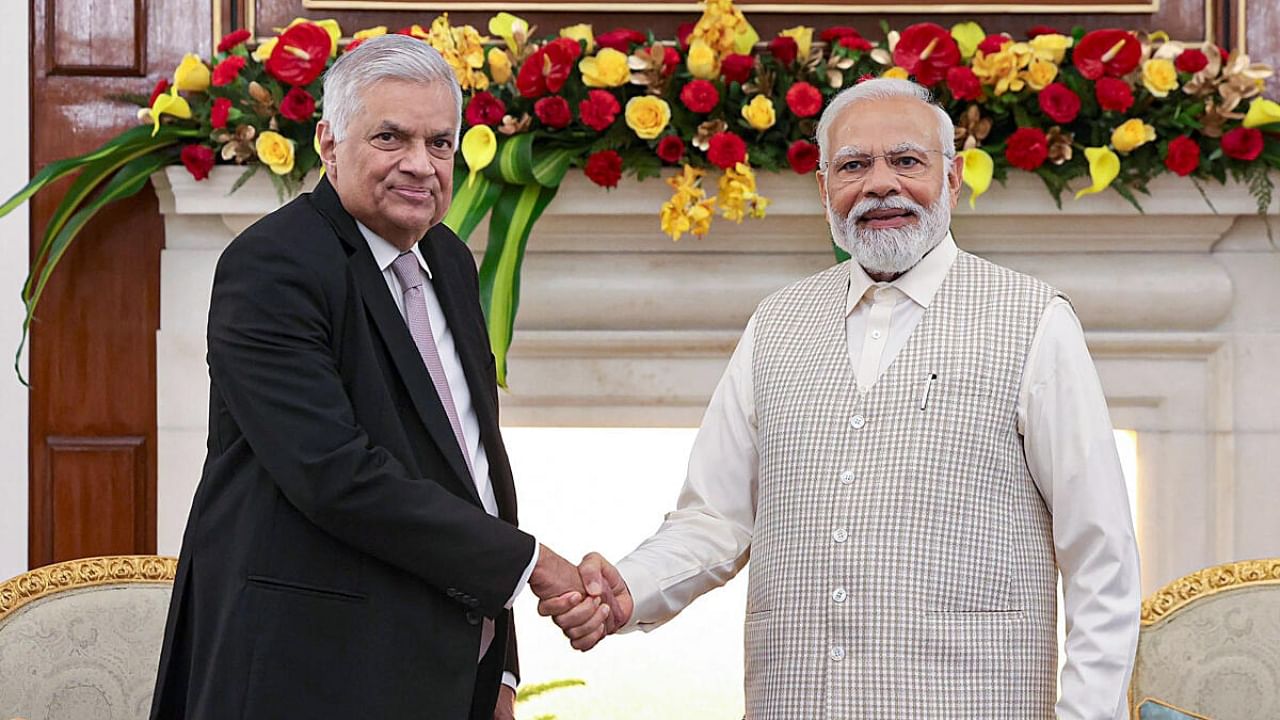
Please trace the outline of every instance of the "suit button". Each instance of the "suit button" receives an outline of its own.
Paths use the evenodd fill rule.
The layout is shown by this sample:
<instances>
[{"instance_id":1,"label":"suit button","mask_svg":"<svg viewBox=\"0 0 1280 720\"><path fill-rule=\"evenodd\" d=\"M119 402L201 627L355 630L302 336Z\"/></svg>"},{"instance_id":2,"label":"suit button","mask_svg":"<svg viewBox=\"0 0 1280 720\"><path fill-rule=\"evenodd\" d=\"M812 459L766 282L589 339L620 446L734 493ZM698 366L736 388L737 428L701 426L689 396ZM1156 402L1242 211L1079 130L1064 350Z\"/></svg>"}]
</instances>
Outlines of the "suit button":
<instances>
[{"instance_id":1,"label":"suit button","mask_svg":"<svg viewBox=\"0 0 1280 720\"><path fill-rule=\"evenodd\" d=\"M467 606L472 608L476 608L479 606L480 602L477 598L469 597L466 602Z\"/></svg>"},{"instance_id":2,"label":"suit button","mask_svg":"<svg viewBox=\"0 0 1280 720\"><path fill-rule=\"evenodd\" d=\"M482 617L480 613L474 610L468 610L465 615L468 624L473 625L477 625L481 623Z\"/></svg>"}]
</instances>

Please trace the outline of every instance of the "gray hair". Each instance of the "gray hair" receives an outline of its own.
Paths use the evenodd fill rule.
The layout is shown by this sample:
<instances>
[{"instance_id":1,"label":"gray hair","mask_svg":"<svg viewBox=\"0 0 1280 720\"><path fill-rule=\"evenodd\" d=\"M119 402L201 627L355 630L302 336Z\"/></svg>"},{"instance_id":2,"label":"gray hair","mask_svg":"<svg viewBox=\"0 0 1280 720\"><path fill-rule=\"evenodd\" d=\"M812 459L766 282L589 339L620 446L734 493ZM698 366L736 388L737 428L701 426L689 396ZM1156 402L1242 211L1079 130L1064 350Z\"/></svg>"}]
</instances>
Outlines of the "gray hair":
<instances>
[{"instance_id":1,"label":"gray hair","mask_svg":"<svg viewBox=\"0 0 1280 720\"><path fill-rule=\"evenodd\" d=\"M462 95L454 71L441 54L424 41L407 35L390 34L365 40L355 49L342 54L325 74L322 119L328 121L336 140L341 141L345 136L349 125L362 103L362 92L382 80L397 80L427 84L446 83L451 90L458 112L457 133L461 133Z\"/></svg>"},{"instance_id":2,"label":"gray hair","mask_svg":"<svg viewBox=\"0 0 1280 720\"><path fill-rule=\"evenodd\" d=\"M858 102L896 98L911 98L921 101L933 109L938 117L940 145L944 156L949 159L955 158L955 145L954 124L947 112L935 102L932 93L926 88L911 81L889 78L878 78L861 82L842 91L834 97L824 110L817 125L816 138L820 153L820 167L825 168L830 158L829 140L828 136L835 119L845 108ZM949 174L949 163L944 163L944 178Z\"/></svg>"}]
</instances>

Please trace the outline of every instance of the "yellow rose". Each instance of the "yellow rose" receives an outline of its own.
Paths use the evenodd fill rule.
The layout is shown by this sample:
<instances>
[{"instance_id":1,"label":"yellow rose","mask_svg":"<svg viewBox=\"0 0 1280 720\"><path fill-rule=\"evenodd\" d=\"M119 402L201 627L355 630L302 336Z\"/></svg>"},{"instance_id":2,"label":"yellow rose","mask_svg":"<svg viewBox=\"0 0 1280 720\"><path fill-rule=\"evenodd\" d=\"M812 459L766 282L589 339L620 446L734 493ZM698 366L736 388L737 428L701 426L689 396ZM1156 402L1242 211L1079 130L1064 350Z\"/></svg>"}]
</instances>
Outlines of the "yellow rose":
<instances>
[{"instance_id":1,"label":"yellow rose","mask_svg":"<svg viewBox=\"0 0 1280 720\"><path fill-rule=\"evenodd\" d=\"M906 69L899 66L894 66L886 70L882 75L882 77L896 79L905 80L909 79L909 73Z\"/></svg>"},{"instance_id":2,"label":"yellow rose","mask_svg":"<svg viewBox=\"0 0 1280 720\"><path fill-rule=\"evenodd\" d=\"M752 128L761 131L767 130L776 123L776 115L774 105L771 99L765 95L757 94L741 111L742 116Z\"/></svg>"},{"instance_id":3,"label":"yellow rose","mask_svg":"<svg viewBox=\"0 0 1280 720\"><path fill-rule=\"evenodd\" d=\"M629 100L625 109L625 119L628 126L642 139L653 139L659 136L669 123L671 115L671 111L667 102L654 96L638 96Z\"/></svg>"},{"instance_id":4,"label":"yellow rose","mask_svg":"<svg viewBox=\"0 0 1280 720\"><path fill-rule=\"evenodd\" d=\"M798 52L798 58L801 64L807 61L812 43L813 27L797 26L783 30L778 34L783 37L789 37L796 41Z\"/></svg>"},{"instance_id":5,"label":"yellow rose","mask_svg":"<svg viewBox=\"0 0 1280 720\"><path fill-rule=\"evenodd\" d=\"M1065 56L1065 51L1073 45L1073 38L1058 34L1043 34L1032 39L1028 42L1033 52L1035 58L1044 61L1060 64Z\"/></svg>"},{"instance_id":6,"label":"yellow rose","mask_svg":"<svg viewBox=\"0 0 1280 720\"><path fill-rule=\"evenodd\" d=\"M174 72L174 86L180 91L204 92L210 85L211 71L200 59L197 55L188 52Z\"/></svg>"},{"instance_id":7,"label":"yellow rose","mask_svg":"<svg viewBox=\"0 0 1280 720\"><path fill-rule=\"evenodd\" d=\"M1042 90L1056 79L1058 72L1058 66L1051 62L1035 58L1023 74L1026 84L1036 91Z\"/></svg>"},{"instance_id":8,"label":"yellow rose","mask_svg":"<svg viewBox=\"0 0 1280 720\"><path fill-rule=\"evenodd\" d=\"M584 84L589 87L616 87L626 84L630 78L630 72L627 55L612 48L603 48L595 56L587 57L580 61L579 68L582 74Z\"/></svg>"},{"instance_id":9,"label":"yellow rose","mask_svg":"<svg viewBox=\"0 0 1280 720\"><path fill-rule=\"evenodd\" d=\"M1167 59L1150 59L1142 64L1142 83L1153 96L1160 97L1166 97L1168 93L1178 87L1177 71L1173 62Z\"/></svg>"},{"instance_id":10,"label":"yellow rose","mask_svg":"<svg viewBox=\"0 0 1280 720\"><path fill-rule=\"evenodd\" d=\"M559 34L561 38L568 38L580 41L586 42L586 53L590 54L595 51L595 43L591 24L582 23L566 27L561 29Z\"/></svg>"},{"instance_id":11,"label":"yellow rose","mask_svg":"<svg viewBox=\"0 0 1280 720\"><path fill-rule=\"evenodd\" d=\"M260 161L267 165L273 173L280 175L288 174L294 168L294 143L276 132L267 130L259 134L255 144L255 150Z\"/></svg>"},{"instance_id":12,"label":"yellow rose","mask_svg":"<svg viewBox=\"0 0 1280 720\"><path fill-rule=\"evenodd\" d=\"M512 69L510 57L505 51L497 47L491 47L488 52L487 57L489 65L490 74L494 82L498 84L502 84L508 82L512 75Z\"/></svg>"},{"instance_id":13,"label":"yellow rose","mask_svg":"<svg viewBox=\"0 0 1280 720\"><path fill-rule=\"evenodd\" d=\"M687 56L687 66L691 74L697 78L711 80L718 78L720 61L718 55L712 47L702 40L694 40L690 47Z\"/></svg>"},{"instance_id":14,"label":"yellow rose","mask_svg":"<svg viewBox=\"0 0 1280 720\"><path fill-rule=\"evenodd\" d=\"M278 37L273 37L264 41L256 48L252 54L253 59L261 63L265 63L272 53L278 41Z\"/></svg>"},{"instance_id":15,"label":"yellow rose","mask_svg":"<svg viewBox=\"0 0 1280 720\"><path fill-rule=\"evenodd\" d=\"M1127 121L1114 130L1111 137L1111 144L1118 151L1128 153L1148 142L1155 140L1156 134L1153 126L1144 124L1141 119L1134 118Z\"/></svg>"}]
</instances>

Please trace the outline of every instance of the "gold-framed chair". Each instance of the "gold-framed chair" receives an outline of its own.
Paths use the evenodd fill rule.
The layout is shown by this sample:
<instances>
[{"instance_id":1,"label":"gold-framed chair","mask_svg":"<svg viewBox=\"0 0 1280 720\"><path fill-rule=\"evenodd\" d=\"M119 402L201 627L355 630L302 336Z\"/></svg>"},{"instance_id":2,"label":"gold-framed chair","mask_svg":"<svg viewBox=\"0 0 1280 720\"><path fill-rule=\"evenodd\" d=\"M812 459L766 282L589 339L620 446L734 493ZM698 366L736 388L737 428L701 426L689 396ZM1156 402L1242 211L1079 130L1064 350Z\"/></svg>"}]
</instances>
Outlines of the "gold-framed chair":
<instances>
[{"instance_id":1,"label":"gold-framed chair","mask_svg":"<svg viewBox=\"0 0 1280 720\"><path fill-rule=\"evenodd\" d=\"M1130 691L1132 719L1187 717L1215 720L1258 720L1262 718L1280 718L1280 558L1231 562L1200 570L1167 584L1143 602L1136 661Z\"/></svg>"},{"instance_id":2,"label":"gold-framed chair","mask_svg":"<svg viewBox=\"0 0 1280 720\"><path fill-rule=\"evenodd\" d=\"M0 718L20 717L29 720L140 720L148 717L168 605L177 563L176 558L156 556L109 556L68 561L37 568L0 584Z\"/></svg>"}]
</instances>

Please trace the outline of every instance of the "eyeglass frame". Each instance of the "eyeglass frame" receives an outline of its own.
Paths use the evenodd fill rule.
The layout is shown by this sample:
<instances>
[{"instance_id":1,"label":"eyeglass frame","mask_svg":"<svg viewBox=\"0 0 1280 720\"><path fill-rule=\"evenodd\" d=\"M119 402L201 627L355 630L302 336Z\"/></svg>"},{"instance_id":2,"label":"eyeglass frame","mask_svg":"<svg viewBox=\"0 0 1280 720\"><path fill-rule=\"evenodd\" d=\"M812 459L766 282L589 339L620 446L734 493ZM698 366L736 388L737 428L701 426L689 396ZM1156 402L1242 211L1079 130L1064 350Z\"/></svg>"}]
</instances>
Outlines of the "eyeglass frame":
<instances>
[{"instance_id":1,"label":"eyeglass frame","mask_svg":"<svg viewBox=\"0 0 1280 720\"><path fill-rule=\"evenodd\" d=\"M884 159L887 167L898 177L919 177L925 173L918 175L905 175L899 172L890 163L891 156L909 153L936 153L942 155L945 160L953 160L958 156L953 150L950 154L944 150L921 148L913 145L899 148L882 154L876 155L866 153L838 151L836 157L821 165L818 170L828 176L830 166L837 161L843 160L846 156L852 158L864 158L869 160L870 164L864 176L845 182L861 182L875 169L875 160ZM926 164L924 173L931 167Z\"/></svg>"}]
</instances>

